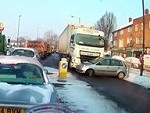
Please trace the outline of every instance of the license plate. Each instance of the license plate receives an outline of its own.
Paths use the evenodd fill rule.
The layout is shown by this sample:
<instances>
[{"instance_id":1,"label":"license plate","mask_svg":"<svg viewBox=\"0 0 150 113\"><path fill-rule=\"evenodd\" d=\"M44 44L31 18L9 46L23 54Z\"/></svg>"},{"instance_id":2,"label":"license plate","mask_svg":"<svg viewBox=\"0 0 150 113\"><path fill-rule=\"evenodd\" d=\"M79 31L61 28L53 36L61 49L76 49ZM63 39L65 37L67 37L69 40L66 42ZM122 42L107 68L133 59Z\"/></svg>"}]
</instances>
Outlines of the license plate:
<instances>
[{"instance_id":1,"label":"license plate","mask_svg":"<svg viewBox=\"0 0 150 113\"><path fill-rule=\"evenodd\" d=\"M25 113L25 110L21 108L0 108L0 113Z\"/></svg>"}]
</instances>

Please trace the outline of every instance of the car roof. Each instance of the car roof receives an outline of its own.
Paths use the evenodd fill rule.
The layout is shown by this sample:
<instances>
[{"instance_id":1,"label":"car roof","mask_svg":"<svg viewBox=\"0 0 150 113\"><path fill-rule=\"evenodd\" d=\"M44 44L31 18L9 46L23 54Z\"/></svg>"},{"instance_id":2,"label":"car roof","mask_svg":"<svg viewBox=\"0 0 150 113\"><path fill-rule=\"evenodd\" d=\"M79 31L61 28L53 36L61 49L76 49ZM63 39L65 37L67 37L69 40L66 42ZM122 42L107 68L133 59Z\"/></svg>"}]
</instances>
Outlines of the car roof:
<instances>
[{"instance_id":1,"label":"car roof","mask_svg":"<svg viewBox=\"0 0 150 113\"><path fill-rule=\"evenodd\" d=\"M20 47L15 47L14 50L19 49L29 50L34 52L36 50L34 48L30 48Z\"/></svg>"},{"instance_id":2,"label":"car roof","mask_svg":"<svg viewBox=\"0 0 150 113\"><path fill-rule=\"evenodd\" d=\"M111 56L105 56L102 58L107 59L114 59L119 61L123 61L122 60L115 58L114 58Z\"/></svg>"},{"instance_id":3,"label":"car roof","mask_svg":"<svg viewBox=\"0 0 150 113\"><path fill-rule=\"evenodd\" d=\"M43 67L40 62L36 59L30 57L20 56L9 56L1 55L0 58L0 63L7 64L13 64L24 63L28 63L36 65L40 67L40 68L44 68Z\"/></svg>"}]
</instances>

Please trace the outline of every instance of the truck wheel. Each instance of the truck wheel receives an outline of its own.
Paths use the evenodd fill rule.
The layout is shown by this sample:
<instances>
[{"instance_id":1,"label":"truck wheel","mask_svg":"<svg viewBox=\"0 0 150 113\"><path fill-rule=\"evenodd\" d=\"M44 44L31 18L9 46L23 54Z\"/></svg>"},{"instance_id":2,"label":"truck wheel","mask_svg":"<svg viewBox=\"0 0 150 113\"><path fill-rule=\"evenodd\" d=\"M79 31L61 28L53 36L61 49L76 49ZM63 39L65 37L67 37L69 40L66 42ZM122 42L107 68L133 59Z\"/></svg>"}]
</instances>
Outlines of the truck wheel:
<instances>
[{"instance_id":1,"label":"truck wheel","mask_svg":"<svg viewBox=\"0 0 150 113\"><path fill-rule=\"evenodd\" d=\"M124 72L119 72L117 76L118 76L119 79L123 79L125 76Z\"/></svg>"},{"instance_id":2,"label":"truck wheel","mask_svg":"<svg viewBox=\"0 0 150 113\"><path fill-rule=\"evenodd\" d=\"M92 76L94 76L94 70L92 69L88 69L85 74L91 77Z\"/></svg>"}]
</instances>

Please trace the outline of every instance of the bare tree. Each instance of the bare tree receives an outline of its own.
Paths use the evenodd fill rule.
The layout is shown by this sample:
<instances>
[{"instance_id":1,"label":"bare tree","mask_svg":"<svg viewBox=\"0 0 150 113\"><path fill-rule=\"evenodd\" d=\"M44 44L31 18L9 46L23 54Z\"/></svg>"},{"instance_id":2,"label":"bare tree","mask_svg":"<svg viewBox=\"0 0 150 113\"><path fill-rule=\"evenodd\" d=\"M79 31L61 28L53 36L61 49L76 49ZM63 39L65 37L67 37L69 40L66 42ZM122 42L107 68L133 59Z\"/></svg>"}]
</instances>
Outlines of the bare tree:
<instances>
[{"instance_id":1,"label":"bare tree","mask_svg":"<svg viewBox=\"0 0 150 113\"><path fill-rule=\"evenodd\" d=\"M103 31L105 35L105 39L104 37L105 41L105 50L108 50L110 37L112 36L112 31L114 31L117 26L116 19L116 18L112 12L106 12L100 19L100 21L99 19L95 25L95 28L98 30Z\"/></svg>"},{"instance_id":2,"label":"bare tree","mask_svg":"<svg viewBox=\"0 0 150 113\"><path fill-rule=\"evenodd\" d=\"M43 36L44 41L45 41L52 45L52 47L53 45L55 49L57 47L58 35L52 32L54 31L51 30L49 31L48 31L44 33L44 38Z\"/></svg>"}]
</instances>

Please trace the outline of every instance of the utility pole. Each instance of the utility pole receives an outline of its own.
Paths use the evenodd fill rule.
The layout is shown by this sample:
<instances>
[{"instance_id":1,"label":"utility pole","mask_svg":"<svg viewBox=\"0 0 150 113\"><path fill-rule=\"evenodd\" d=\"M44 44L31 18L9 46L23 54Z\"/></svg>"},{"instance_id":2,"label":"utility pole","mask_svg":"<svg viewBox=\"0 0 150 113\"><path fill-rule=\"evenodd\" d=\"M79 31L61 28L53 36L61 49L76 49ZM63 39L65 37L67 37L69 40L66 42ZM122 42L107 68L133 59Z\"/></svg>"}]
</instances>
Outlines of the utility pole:
<instances>
[{"instance_id":1,"label":"utility pole","mask_svg":"<svg viewBox=\"0 0 150 113\"><path fill-rule=\"evenodd\" d=\"M139 57L142 57L141 60L140 75L141 77L143 74L144 60L145 46L145 14L144 10L145 12L144 4L144 0L142 0L142 4L143 18L142 17L143 25L143 33L142 31L143 35L143 42L142 46L143 50L142 51L142 55Z\"/></svg>"},{"instance_id":2,"label":"utility pole","mask_svg":"<svg viewBox=\"0 0 150 113\"><path fill-rule=\"evenodd\" d=\"M17 48L19 45L19 35L20 25L20 21L21 15L19 15L18 27L17 38Z\"/></svg>"}]
</instances>

